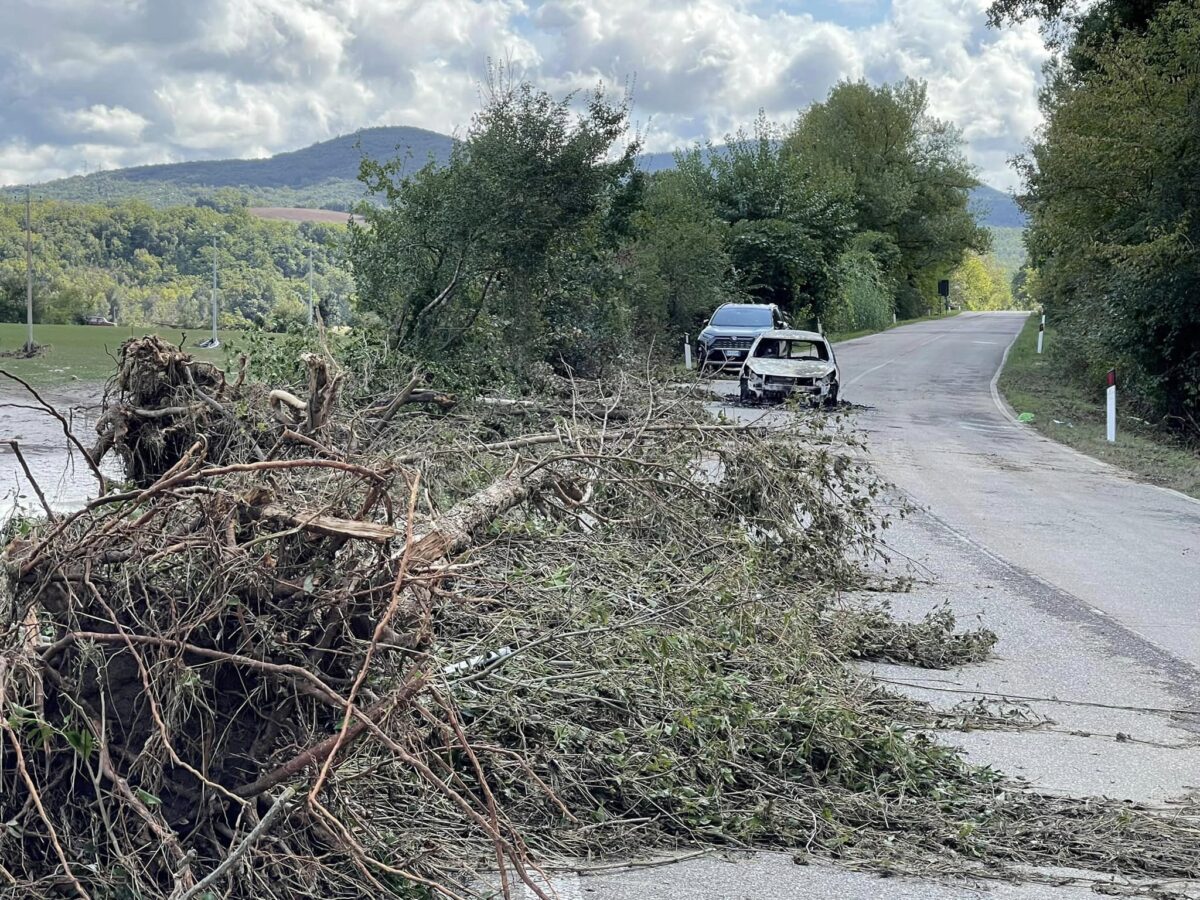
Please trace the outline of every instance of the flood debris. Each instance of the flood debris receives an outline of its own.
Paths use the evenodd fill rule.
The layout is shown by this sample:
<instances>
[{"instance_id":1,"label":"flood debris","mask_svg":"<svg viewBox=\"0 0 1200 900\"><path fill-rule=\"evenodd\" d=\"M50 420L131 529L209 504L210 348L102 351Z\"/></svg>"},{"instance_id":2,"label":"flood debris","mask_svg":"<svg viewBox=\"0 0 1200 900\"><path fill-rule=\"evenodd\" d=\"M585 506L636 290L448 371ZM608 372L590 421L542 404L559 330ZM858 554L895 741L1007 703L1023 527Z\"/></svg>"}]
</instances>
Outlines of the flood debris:
<instances>
[{"instance_id":1,"label":"flood debris","mask_svg":"<svg viewBox=\"0 0 1200 900\"><path fill-rule=\"evenodd\" d=\"M882 870L1005 875L1005 864L1044 862L1168 879L1197 875L1196 817L1190 808L1165 819L1127 805L1042 798L964 760L914 726L916 703L888 692L848 663L886 619L859 620L857 651L828 636L829 597L863 584L883 526L870 503L882 487L814 421L767 429L712 421L701 405L634 382L581 386L588 402L532 408L498 436L485 406L395 403L415 382L361 410L342 403L344 379L332 360L307 359L304 383L266 388L203 365L171 345L152 340L126 344L99 438L131 466L130 480L58 520L14 520L7 529L0 585L0 886L10 896L119 898L472 897L483 877L503 896L550 896L543 867L554 860L709 845L804 847ZM695 479L696 459L717 459L720 478ZM620 406L630 416L613 426L603 411ZM939 618L934 631L952 639L952 622Z\"/></svg>"},{"instance_id":2,"label":"flood debris","mask_svg":"<svg viewBox=\"0 0 1200 900\"><path fill-rule=\"evenodd\" d=\"M967 664L982 662L988 658L999 637L992 630L982 626L960 631L955 614L945 605L932 609L918 621L901 621L896 619L887 603L840 608L825 620L827 639L841 644L843 653L849 658L869 661L893 663L931 669L947 669Z\"/></svg>"}]
</instances>

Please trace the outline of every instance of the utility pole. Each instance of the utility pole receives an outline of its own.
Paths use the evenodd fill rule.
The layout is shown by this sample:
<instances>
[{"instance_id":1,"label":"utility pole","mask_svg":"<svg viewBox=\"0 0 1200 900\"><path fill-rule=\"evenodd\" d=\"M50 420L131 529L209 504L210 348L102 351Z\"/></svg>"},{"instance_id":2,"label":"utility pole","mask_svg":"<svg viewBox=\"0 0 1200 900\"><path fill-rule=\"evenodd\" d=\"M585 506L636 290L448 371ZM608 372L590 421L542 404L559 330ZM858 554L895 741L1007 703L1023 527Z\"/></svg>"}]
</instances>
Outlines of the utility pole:
<instances>
[{"instance_id":1,"label":"utility pole","mask_svg":"<svg viewBox=\"0 0 1200 900\"><path fill-rule=\"evenodd\" d=\"M31 191L27 188L26 217L26 259L27 293L27 339L24 352L32 354L36 349L33 327L33 272L32 249L31 214Z\"/></svg>"},{"instance_id":2,"label":"utility pole","mask_svg":"<svg viewBox=\"0 0 1200 900\"><path fill-rule=\"evenodd\" d=\"M217 238L214 233L213 240L213 258L212 281L211 297L212 307L211 315L212 321L212 335L211 340L213 348L219 346L219 341L217 333L218 321L218 310L217 281L218 277L217 262Z\"/></svg>"},{"instance_id":3,"label":"utility pole","mask_svg":"<svg viewBox=\"0 0 1200 900\"><path fill-rule=\"evenodd\" d=\"M313 275L313 253L311 245L308 254L308 323L309 327L313 326L315 317L314 310Z\"/></svg>"},{"instance_id":4,"label":"utility pole","mask_svg":"<svg viewBox=\"0 0 1200 900\"><path fill-rule=\"evenodd\" d=\"M218 276L217 267L217 236L214 232L212 246L213 250L211 300L211 337L197 346L207 349L214 349L220 347L220 342L218 336L218 304L217 281Z\"/></svg>"}]
</instances>

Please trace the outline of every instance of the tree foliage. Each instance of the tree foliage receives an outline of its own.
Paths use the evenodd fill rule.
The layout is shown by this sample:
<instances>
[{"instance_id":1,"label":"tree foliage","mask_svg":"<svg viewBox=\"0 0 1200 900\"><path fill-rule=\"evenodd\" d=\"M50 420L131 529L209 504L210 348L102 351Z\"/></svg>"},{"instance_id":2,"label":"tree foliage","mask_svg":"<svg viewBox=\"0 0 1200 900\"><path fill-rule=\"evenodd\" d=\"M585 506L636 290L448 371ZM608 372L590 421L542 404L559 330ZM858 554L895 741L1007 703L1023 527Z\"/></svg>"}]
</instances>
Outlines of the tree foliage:
<instances>
[{"instance_id":1,"label":"tree foliage","mask_svg":"<svg viewBox=\"0 0 1200 900\"><path fill-rule=\"evenodd\" d=\"M1043 101L1048 125L1022 165L1028 194L1022 199L1032 216L1028 244L1038 277L1029 288L1058 326L1062 353L1074 373L1098 385L1105 369L1116 366L1146 413L1200 434L1200 223L1200 65L1200 6L1193 0L1144 7L1123 2L1097 4L1078 20L1070 52L1055 65Z\"/></svg>"},{"instance_id":2,"label":"tree foliage","mask_svg":"<svg viewBox=\"0 0 1200 900\"><path fill-rule=\"evenodd\" d=\"M820 315L835 291L834 279L837 259L854 232L853 207L845 182L818 177L785 143L783 130L760 114L751 132L740 131L726 137L724 146L699 145L677 159L679 170L703 191L718 219L728 225L726 244L734 290L755 302L774 303L799 320Z\"/></svg>"},{"instance_id":3,"label":"tree foliage","mask_svg":"<svg viewBox=\"0 0 1200 900\"><path fill-rule=\"evenodd\" d=\"M618 141L626 136L628 109L624 102L611 102L600 89L587 97L581 113L572 112L572 97L558 99L498 72L494 74L486 102L444 168L431 164L411 176L404 176L404 160L363 162L362 179L382 205L361 207L365 225L352 227L351 249L360 304L385 319L394 345L405 345L425 354L440 354L482 342L531 359L564 349L560 342L548 342L550 334L564 335L558 318L576 312L566 285L578 288L581 261L594 257L606 259L615 247L610 231L620 230L620 223L607 220L630 182L637 143L631 140L620 153L613 152ZM595 280L583 275L591 290L600 289Z\"/></svg>"},{"instance_id":4,"label":"tree foliage","mask_svg":"<svg viewBox=\"0 0 1200 900\"><path fill-rule=\"evenodd\" d=\"M1010 278L994 257L970 253L954 271L950 279L950 300L955 307L967 310L982 311L1012 309L1015 305Z\"/></svg>"},{"instance_id":5,"label":"tree foliage","mask_svg":"<svg viewBox=\"0 0 1200 900\"><path fill-rule=\"evenodd\" d=\"M343 266L346 227L327 223L295 223L257 219L249 214L235 192L221 196L224 213L210 207L174 207L160 210L135 200L111 206L39 201L32 205L35 319L43 323L74 323L83 315L100 314L123 324L161 324L194 327L208 323L215 236L222 322L232 328L254 324L275 330L307 317L307 268L310 249L314 260L314 291L326 320L343 322L349 317L352 283ZM25 320L25 203L0 202L0 322Z\"/></svg>"},{"instance_id":6,"label":"tree foliage","mask_svg":"<svg viewBox=\"0 0 1200 900\"><path fill-rule=\"evenodd\" d=\"M628 280L633 308L639 331L680 333L690 329L733 293L730 281L731 261L728 248L728 224L714 214L708 198L692 178L682 172L666 171L651 179L646 186L643 203L634 220L634 239L628 249Z\"/></svg>"},{"instance_id":7,"label":"tree foliage","mask_svg":"<svg viewBox=\"0 0 1200 900\"><path fill-rule=\"evenodd\" d=\"M929 311L936 298L936 282L958 264L967 250L986 250L989 238L969 210L969 193L978 183L964 156L961 134L952 126L929 115L925 84L910 79L893 85L872 86L864 82L841 82L825 101L808 108L787 140L788 147L822 182L846 184L853 199L853 220L859 231L872 232L891 247L877 258L896 299L896 308L901 315L919 315Z\"/></svg>"},{"instance_id":8,"label":"tree foliage","mask_svg":"<svg viewBox=\"0 0 1200 900\"><path fill-rule=\"evenodd\" d=\"M751 128L676 155L675 170L646 175L635 170L637 140L628 134L628 108L598 91L586 97L559 99L498 72L489 83L484 105L446 163L410 173L404 160L363 162L362 176L375 203L362 208L363 223L352 226L352 256L360 306L386 321L393 346L421 359L456 358L489 378L546 363L591 372L633 347L639 354L657 339L675 342L726 299L775 303L798 325L826 318L849 330L882 327L896 310L926 312L936 296L936 282L988 240L968 209L968 192L975 184L957 130L928 116L924 86L911 82L877 88L846 82L787 129L760 116Z\"/></svg>"}]
</instances>

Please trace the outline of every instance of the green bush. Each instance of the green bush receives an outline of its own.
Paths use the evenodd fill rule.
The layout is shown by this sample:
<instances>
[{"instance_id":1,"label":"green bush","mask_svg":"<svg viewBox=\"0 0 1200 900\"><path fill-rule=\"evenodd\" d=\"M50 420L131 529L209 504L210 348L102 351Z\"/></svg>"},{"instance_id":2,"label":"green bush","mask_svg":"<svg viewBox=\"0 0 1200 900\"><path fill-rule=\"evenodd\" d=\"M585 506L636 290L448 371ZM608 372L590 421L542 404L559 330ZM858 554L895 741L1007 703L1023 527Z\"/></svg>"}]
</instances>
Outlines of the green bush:
<instances>
[{"instance_id":1,"label":"green bush","mask_svg":"<svg viewBox=\"0 0 1200 900\"><path fill-rule=\"evenodd\" d=\"M837 268L838 288L832 302L827 308L824 324L829 331L845 333L862 330L879 330L891 323L893 314L892 299L880 266L874 255L863 250L850 250L839 258Z\"/></svg>"}]
</instances>

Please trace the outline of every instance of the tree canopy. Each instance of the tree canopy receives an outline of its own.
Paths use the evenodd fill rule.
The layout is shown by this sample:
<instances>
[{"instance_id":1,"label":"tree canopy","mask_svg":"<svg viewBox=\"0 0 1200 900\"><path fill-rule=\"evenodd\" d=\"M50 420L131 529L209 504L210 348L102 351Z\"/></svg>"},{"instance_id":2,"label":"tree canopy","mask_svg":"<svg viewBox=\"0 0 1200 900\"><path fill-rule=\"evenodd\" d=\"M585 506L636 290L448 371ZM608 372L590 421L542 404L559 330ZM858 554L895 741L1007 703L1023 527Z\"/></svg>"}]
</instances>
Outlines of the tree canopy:
<instances>
[{"instance_id":1,"label":"tree canopy","mask_svg":"<svg viewBox=\"0 0 1200 900\"><path fill-rule=\"evenodd\" d=\"M41 201L32 204L35 320L47 323L75 323L84 315L103 315L122 324L153 324L193 327L208 323L212 268L215 251L223 326L231 327L260 326L277 330L307 318L307 275L309 252L313 254L315 295L328 322L348 320L353 284L343 265L346 227L337 224L270 221L252 217L234 193L224 197L225 213L206 205L157 209L135 200L107 206ZM25 320L25 203L0 202L0 322Z\"/></svg>"},{"instance_id":2,"label":"tree canopy","mask_svg":"<svg viewBox=\"0 0 1200 900\"><path fill-rule=\"evenodd\" d=\"M381 205L362 204L363 225L352 225L351 249L360 305L384 318L394 345L408 345L423 353L444 353L477 341L535 355L550 333L564 336L556 317L588 316L595 304L578 309L574 297L605 288L578 270L590 257L611 254L606 217L632 179L636 140L616 149L627 130L628 109L624 102L611 102L600 89L587 98L582 112L572 112L572 97L557 99L527 83L510 81L502 71L493 75L487 101L443 168L432 164L407 177L402 161L363 161L362 180ZM564 292L563 284L580 278L589 285ZM570 353L560 342L556 351Z\"/></svg>"},{"instance_id":3,"label":"tree canopy","mask_svg":"<svg viewBox=\"0 0 1200 900\"><path fill-rule=\"evenodd\" d=\"M977 224L968 207L969 191L979 184L965 158L962 137L954 127L929 115L925 84L908 80L892 85L873 86L863 82L843 82L835 86L827 100L809 107L788 139L788 150L824 183L845 185L853 204L853 221L858 230L875 234L888 249L877 257L902 317L926 313L938 281L949 273L969 250L982 251L988 247L989 234Z\"/></svg>"},{"instance_id":4,"label":"tree canopy","mask_svg":"<svg viewBox=\"0 0 1200 900\"><path fill-rule=\"evenodd\" d=\"M1032 215L1027 244L1038 276L1025 287L1054 320L1070 370L1098 386L1104 371L1115 366L1145 412L1179 429L1200 433L1200 234L1200 106L1200 68L1196 64L1200 35L1200 4L1193 0L1146 4L1118 1L1095 4L1072 19L1067 49L1052 68L1043 99L1047 126L1021 164L1027 190L1022 202ZM1031 12L1046 16L1052 11L1031 5Z\"/></svg>"}]
</instances>

